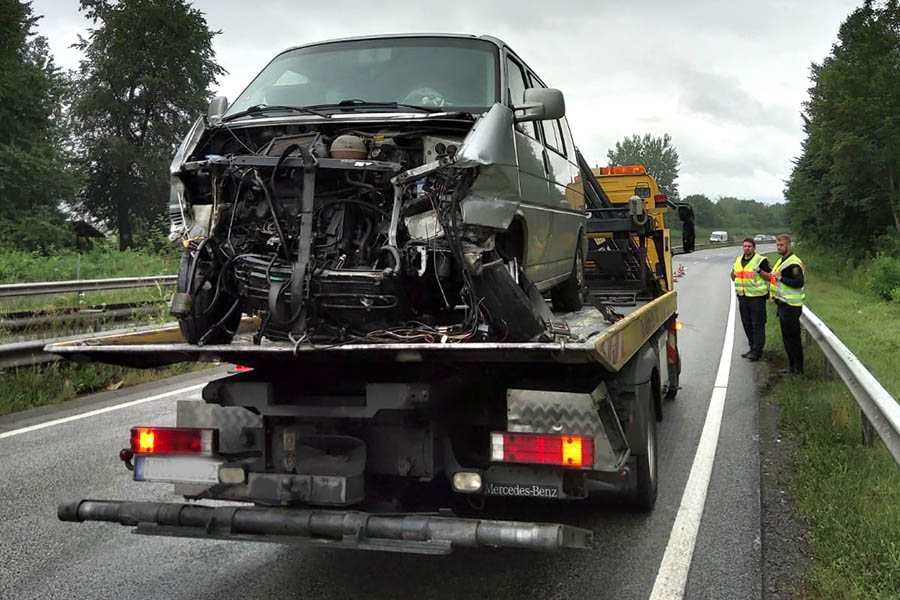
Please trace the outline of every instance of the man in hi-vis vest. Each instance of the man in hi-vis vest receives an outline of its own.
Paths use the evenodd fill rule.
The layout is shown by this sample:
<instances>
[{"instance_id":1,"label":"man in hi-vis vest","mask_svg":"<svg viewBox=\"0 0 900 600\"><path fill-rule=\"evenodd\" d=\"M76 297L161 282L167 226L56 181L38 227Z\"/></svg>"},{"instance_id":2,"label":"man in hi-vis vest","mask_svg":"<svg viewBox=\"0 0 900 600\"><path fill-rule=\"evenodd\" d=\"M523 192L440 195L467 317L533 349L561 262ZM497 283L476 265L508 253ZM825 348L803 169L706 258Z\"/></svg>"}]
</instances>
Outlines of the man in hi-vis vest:
<instances>
[{"instance_id":1,"label":"man in hi-vis vest","mask_svg":"<svg viewBox=\"0 0 900 600\"><path fill-rule=\"evenodd\" d=\"M743 254L736 259L731 275L738 299L739 310L743 327L749 343L749 350L740 356L751 361L759 361L765 343L766 303L769 292L770 267L767 258L756 253L756 244L750 237L743 240Z\"/></svg>"},{"instance_id":2,"label":"man in hi-vis vest","mask_svg":"<svg viewBox=\"0 0 900 600\"><path fill-rule=\"evenodd\" d=\"M770 280L770 289L771 295L777 306L777 314L780 320L782 336L790 367L779 371L782 374L798 374L803 372L803 351L802 347L800 319L805 298L804 285L804 264L792 251L791 237L786 234L777 236L776 247L780 257L774 266Z\"/></svg>"}]
</instances>

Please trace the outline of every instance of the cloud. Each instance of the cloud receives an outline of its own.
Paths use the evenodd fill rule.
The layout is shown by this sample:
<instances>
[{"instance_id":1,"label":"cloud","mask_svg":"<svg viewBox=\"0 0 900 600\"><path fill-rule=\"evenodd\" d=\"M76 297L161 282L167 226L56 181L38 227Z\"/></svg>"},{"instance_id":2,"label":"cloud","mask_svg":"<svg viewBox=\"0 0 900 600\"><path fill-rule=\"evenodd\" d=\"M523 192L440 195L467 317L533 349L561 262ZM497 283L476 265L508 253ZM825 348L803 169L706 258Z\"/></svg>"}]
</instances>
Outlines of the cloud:
<instances>
[{"instance_id":1,"label":"cloud","mask_svg":"<svg viewBox=\"0 0 900 600\"><path fill-rule=\"evenodd\" d=\"M765 103L747 91L735 77L699 71L687 67L683 67L673 71L671 75L677 78L676 88L685 112L709 115L720 121L737 123L753 127L772 127L787 131L796 131L800 121L798 107L782 103ZM770 90L758 90L758 92L767 92Z\"/></svg>"},{"instance_id":2,"label":"cloud","mask_svg":"<svg viewBox=\"0 0 900 600\"><path fill-rule=\"evenodd\" d=\"M608 0L563 0L550 6L536 0L516 2L465 0L438 4L409 0L380 4L350 0L332 0L326 3L299 3L288 0L268 0L250 5L244 0L195 0L194 6L204 12L211 28L223 32L213 40L217 58L229 73L220 79L218 89L232 100L276 53L288 47L321 40L360 35L436 31L493 35L505 40L549 85L563 89L575 140L591 164L603 164L614 142L636 133L671 134L681 157L681 192L779 199L802 139L800 104L805 100L810 63L826 57L841 21L858 5L858 0L758 0L752 3L703 0L675 3L659 0L625 4ZM81 54L68 47L90 25L77 10L77 1L34 0L34 13L46 15L38 26L62 67L76 67Z\"/></svg>"}]
</instances>

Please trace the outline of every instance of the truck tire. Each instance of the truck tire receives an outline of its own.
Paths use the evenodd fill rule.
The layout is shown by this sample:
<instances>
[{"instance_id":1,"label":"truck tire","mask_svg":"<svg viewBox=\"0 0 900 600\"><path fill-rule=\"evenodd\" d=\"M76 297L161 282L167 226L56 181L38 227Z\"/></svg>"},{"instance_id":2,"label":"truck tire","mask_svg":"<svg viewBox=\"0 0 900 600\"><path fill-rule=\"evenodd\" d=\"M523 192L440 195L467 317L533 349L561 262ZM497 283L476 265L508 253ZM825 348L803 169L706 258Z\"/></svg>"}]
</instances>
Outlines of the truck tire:
<instances>
[{"instance_id":1,"label":"truck tire","mask_svg":"<svg viewBox=\"0 0 900 600\"><path fill-rule=\"evenodd\" d=\"M551 290L551 295L554 312L572 312L580 310L583 306L585 281L584 269L583 246L580 235L579 240L576 250L572 272L569 278L564 282Z\"/></svg>"},{"instance_id":2,"label":"truck tire","mask_svg":"<svg viewBox=\"0 0 900 600\"><path fill-rule=\"evenodd\" d=\"M634 496L634 505L640 512L649 512L653 510L657 498L658 486L657 420L652 398L649 398L644 417L646 432L646 441L641 453L636 453L636 488Z\"/></svg>"},{"instance_id":3,"label":"truck tire","mask_svg":"<svg viewBox=\"0 0 900 600\"><path fill-rule=\"evenodd\" d=\"M240 306L235 307L236 300L222 291L216 294L217 275L213 261L202 259L201 252L188 247L184 253L181 260L176 285L176 294L194 294L187 313L177 315L180 330L185 340L190 344L197 344L206 336L203 344L225 344L230 343L243 315ZM200 280L207 280L198 289L194 290Z\"/></svg>"}]
</instances>

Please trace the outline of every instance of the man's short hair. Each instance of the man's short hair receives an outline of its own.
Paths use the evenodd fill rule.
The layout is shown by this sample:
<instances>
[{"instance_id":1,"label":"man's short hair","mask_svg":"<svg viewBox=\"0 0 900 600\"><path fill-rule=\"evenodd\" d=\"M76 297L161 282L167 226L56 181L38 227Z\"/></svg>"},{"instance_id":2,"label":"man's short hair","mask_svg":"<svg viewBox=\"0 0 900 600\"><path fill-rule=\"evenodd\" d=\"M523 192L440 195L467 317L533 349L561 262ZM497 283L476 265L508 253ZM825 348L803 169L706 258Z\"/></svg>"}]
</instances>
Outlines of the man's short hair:
<instances>
[{"instance_id":1,"label":"man's short hair","mask_svg":"<svg viewBox=\"0 0 900 600\"><path fill-rule=\"evenodd\" d=\"M755 242L752 238L748 237L743 240L743 243L745 243L749 242L754 248L756 247L756 243Z\"/></svg>"},{"instance_id":2,"label":"man's short hair","mask_svg":"<svg viewBox=\"0 0 900 600\"><path fill-rule=\"evenodd\" d=\"M789 243L791 242L791 238L789 234L784 233L779 235L776 238L777 241L786 241Z\"/></svg>"}]
</instances>

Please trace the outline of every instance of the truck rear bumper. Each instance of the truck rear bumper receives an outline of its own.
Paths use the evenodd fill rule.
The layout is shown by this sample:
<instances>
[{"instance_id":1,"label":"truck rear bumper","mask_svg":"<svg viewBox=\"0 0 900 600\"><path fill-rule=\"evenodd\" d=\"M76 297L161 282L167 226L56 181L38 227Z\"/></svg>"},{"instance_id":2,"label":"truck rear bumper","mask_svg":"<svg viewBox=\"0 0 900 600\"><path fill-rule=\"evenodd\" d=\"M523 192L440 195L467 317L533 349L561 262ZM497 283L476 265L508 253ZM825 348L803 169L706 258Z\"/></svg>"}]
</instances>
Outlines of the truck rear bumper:
<instances>
[{"instance_id":1,"label":"truck rear bumper","mask_svg":"<svg viewBox=\"0 0 900 600\"><path fill-rule=\"evenodd\" d=\"M58 505L58 519L69 522L104 521L135 527L134 532L140 534L211 539L310 545L323 547L425 554L448 554L458 548L492 547L555 551L566 548L591 549L592 534L589 530L558 524L471 519L426 515L382 515L363 512L232 506L205 506L197 504L159 503L98 500L82 500Z\"/></svg>"}]
</instances>

